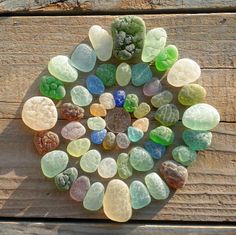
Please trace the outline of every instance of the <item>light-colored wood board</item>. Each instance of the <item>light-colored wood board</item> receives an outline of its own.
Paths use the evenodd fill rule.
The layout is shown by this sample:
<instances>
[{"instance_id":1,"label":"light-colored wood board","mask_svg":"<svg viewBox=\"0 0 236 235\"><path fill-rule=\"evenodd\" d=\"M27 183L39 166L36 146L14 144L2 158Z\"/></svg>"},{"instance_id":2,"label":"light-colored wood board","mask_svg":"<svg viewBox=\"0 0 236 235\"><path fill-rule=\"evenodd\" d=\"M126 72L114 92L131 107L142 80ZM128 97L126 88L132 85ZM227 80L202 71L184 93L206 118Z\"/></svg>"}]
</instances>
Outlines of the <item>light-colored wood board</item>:
<instances>
[{"instance_id":1,"label":"light-colored wood board","mask_svg":"<svg viewBox=\"0 0 236 235\"><path fill-rule=\"evenodd\" d=\"M232 122L236 122L236 75L235 70L227 69L202 69L202 75L198 82L200 84L206 89L207 93L206 102L212 105L217 108L221 116L221 121ZM26 100L31 97L36 95L40 95L39 91L38 86L40 79L36 76L32 78L31 73L27 73L22 76L22 80L17 79L16 82L8 82L8 78L2 81L2 96L0 92L0 96L4 101L0 102L0 118L20 118L23 105ZM123 88L129 93L133 93L137 94L140 98L140 102L144 101L150 103L150 97L145 97L142 92L142 87L134 87L130 85L130 86ZM186 107L179 105L177 99L179 88L174 88L169 85L164 81L164 88L172 91L175 97L173 103L178 104L181 114ZM23 85L19 87L19 92L11 92L11 90L15 88L15 84L23 82ZM61 104L64 102L71 101L69 93L70 89L67 86L67 95ZM89 108L86 108L85 114L85 118L90 117ZM119 87L115 87L114 86L112 89L107 89L105 90L111 92ZM79 80L79 83L84 84L85 77ZM93 102L99 102L95 96ZM153 107L152 111L156 111ZM11 101L16 100L16 103ZM152 114L148 116L153 116L153 112ZM60 108L60 104L58 110L58 112ZM10 75L13 77L15 75Z\"/></svg>"},{"instance_id":2,"label":"light-colored wood board","mask_svg":"<svg viewBox=\"0 0 236 235\"><path fill-rule=\"evenodd\" d=\"M48 61L51 57L60 54L69 55L77 44L83 41L88 42L88 31L90 27L96 23L108 29L112 21L116 16L46 16L39 17L0 17L0 52L1 70L8 71L1 75L1 79L8 77L13 72L17 78L21 77L23 72L27 73L30 72L32 76L39 75L42 69L46 68ZM236 36L236 31L234 26L236 25L236 13L220 13L218 14L202 14L154 15L140 15L145 20L147 28L162 27L166 29L168 36L168 44L174 44L178 47L181 58L185 57L189 57L197 61L202 68L236 68L236 44L235 40Z\"/></svg>"},{"instance_id":3,"label":"light-colored wood board","mask_svg":"<svg viewBox=\"0 0 236 235\"><path fill-rule=\"evenodd\" d=\"M150 235L156 234L161 235L221 235L235 235L236 231L236 226L199 226L171 225L168 224L164 225L150 225L152 224L143 225L138 223L136 224L100 223L80 223L82 222L74 223L69 223L65 222L63 223L57 222L59 223L51 222L53 223L29 222L0 222L0 234L14 235L29 234L52 235L56 234L61 235L61 234L72 235L74 234L79 235L90 235L94 234L99 235L143 235L143 234Z\"/></svg>"},{"instance_id":4,"label":"light-colored wood board","mask_svg":"<svg viewBox=\"0 0 236 235\"><path fill-rule=\"evenodd\" d=\"M156 12L166 10L178 11L183 10L187 11L196 10L231 10L235 9L236 5L235 0L204 0L206 1L197 0L191 1L193 0L164 0L166 1L158 0L138 0L134 1L128 0L69 0L62 1L58 0L36 0L38 1L30 0L0 0L0 13L41 13L70 12L82 13L91 12L98 12L102 13L115 12L150 12L154 11Z\"/></svg>"},{"instance_id":5,"label":"light-colored wood board","mask_svg":"<svg viewBox=\"0 0 236 235\"><path fill-rule=\"evenodd\" d=\"M200 152L197 160L189 169L189 178L187 184L183 189L176 192L172 192L170 198L165 201L154 201L147 207L141 210L134 211L132 220L166 220L189 221L236 221L236 152L235 148L236 140L236 123L222 123L214 130L212 146L208 151ZM58 192L55 188L53 181L44 178L40 170L40 158L35 151L32 141L33 134L29 129L25 127L21 120L0 120L0 200L0 216L5 217L37 217L99 219L104 219L105 217L102 211L96 212L90 212L83 209L81 204L75 202L70 199L68 193ZM180 137L182 129L179 123L175 128L175 132L177 136L174 146L182 143ZM171 159L171 148L169 148L166 155L162 160L155 163L154 171L158 171L160 163L167 159ZM84 174L79 167L79 159L70 157L70 166L75 166L79 168L79 175ZM142 173L134 172L133 178L125 181L130 184L131 180L138 179L143 180L146 173ZM89 175L92 182L101 181L106 185L108 181L100 178L96 173ZM99 146L97 147L101 152L103 157L110 156L116 158L119 152L118 150L111 153L105 153ZM66 121L60 121L54 131L58 133ZM64 150L68 142L61 139L61 143L60 148ZM156 123L152 121L151 128L155 127ZM136 145L142 145L141 142Z\"/></svg>"}]
</instances>

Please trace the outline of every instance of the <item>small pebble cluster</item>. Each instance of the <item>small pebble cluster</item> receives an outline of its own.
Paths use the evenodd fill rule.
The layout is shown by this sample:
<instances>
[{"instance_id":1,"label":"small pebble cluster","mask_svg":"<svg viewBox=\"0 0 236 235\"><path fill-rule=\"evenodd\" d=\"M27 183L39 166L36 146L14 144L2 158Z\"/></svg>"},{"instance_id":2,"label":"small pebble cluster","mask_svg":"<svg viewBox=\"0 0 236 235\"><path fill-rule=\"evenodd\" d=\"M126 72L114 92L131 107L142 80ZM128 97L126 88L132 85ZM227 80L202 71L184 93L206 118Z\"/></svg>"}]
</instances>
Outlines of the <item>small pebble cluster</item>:
<instances>
[{"instance_id":1,"label":"small pebble cluster","mask_svg":"<svg viewBox=\"0 0 236 235\"><path fill-rule=\"evenodd\" d=\"M41 159L41 168L44 176L53 179L57 188L62 191L69 191L70 196L73 200L83 203L84 208L91 211L96 211L102 208L106 216L113 221L122 222L128 221L132 215L132 209L140 209L150 204L152 198L156 200L164 200L168 198L170 193L170 188L175 190L183 187L186 183L188 176L187 166L191 165L197 157L197 151L204 150L210 146L212 137L210 130L217 126L220 120L219 114L215 108L204 102L206 91L202 86L194 83L201 75L200 66L194 61L187 58L180 59L177 47L173 45L166 45L167 33L163 28L153 28L146 33L145 22L138 16L125 16L115 19L112 23L111 28L112 36L108 31L97 25L91 27L88 34L92 47L83 43L77 46L70 57L59 55L52 58L48 64L49 75L43 75L40 81L39 90L42 96L36 96L27 100L23 106L22 115L23 122L35 132L34 143L39 154L43 155ZM160 176L154 168L155 162L164 156L167 148L173 144L175 139L175 134L172 129L180 119L186 128L181 135L185 145L176 146L172 151L173 160L163 161L160 167ZM121 62L117 65L109 63L100 63L93 74L86 75L85 86L77 83L70 91L71 102L60 103L66 95L66 84L75 82L82 72L88 73L94 70L97 60L105 62L111 59L112 54ZM171 86L180 87L178 98L179 105L186 107L182 117L176 105L172 103L174 96L170 91L164 89L161 80L166 79ZM142 102L136 93L126 93L124 88L129 84L142 88L143 95L151 102ZM109 179L115 177L121 179L111 179L108 183L106 189L101 182L91 182L87 175L96 171L101 178ZM134 179L129 186L123 181L132 176L135 171L147 173L143 181ZM61 136L50 130L57 124L58 116L68 121L61 129ZM116 159L109 157L103 157L101 152L96 150L96 146L102 146L104 152L121 150ZM75 167L68 168L69 156L80 158L80 171ZM149 118L152 109L156 111L153 117L157 120L157 127L149 131ZM66 150L60 150L59 140L62 136L68 142ZM130 66L126 61L135 58L141 58L142 62ZM154 78L153 69L165 75L160 79ZM136 146L145 135L149 138L140 146ZM106 89L118 86L114 93L106 92ZM55 104L56 100L60 102L59 115ZM81 121L86 116L90 116L84 126ZM89 107L88 114L85 107ZM90 138L85 136L89 133Z\"/></svg>"}]
</instances>

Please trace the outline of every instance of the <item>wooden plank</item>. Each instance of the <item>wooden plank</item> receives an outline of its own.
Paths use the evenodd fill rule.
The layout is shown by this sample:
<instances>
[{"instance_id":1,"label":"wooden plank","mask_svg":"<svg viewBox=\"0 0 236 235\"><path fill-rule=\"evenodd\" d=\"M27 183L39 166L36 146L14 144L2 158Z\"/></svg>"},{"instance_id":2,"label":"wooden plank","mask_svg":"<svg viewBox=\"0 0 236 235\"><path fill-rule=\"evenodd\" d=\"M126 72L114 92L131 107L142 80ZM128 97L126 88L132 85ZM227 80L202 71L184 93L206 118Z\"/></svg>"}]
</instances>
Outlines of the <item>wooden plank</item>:
<instances>
[{"instance_id":1,"label":"wooden plank","mask_svg":"<svg viewBox=\"0 0 236 235\"><path fill-rule=\"evenodd\" d=\"M235 9L236 5L235 0L204 0L206 1L198 0L193 1L191 0L167 0L163 1L159 0L138 0L134 1L128 0L112 0L108 1L104 0L66 0L62 1L58 0L36 0L38 1L30 0L0 0L0 13L40 13L71 12L81 13L88 12L95 12L106 13L107 11L112 12L147 12L154 11L156 12L161 11L172 10L176 11L183 10L187 11L196 10L231 10Z\"/></svg>"},{"instance_id":2,"label":"wooden plank","mask_svg":"<svg viewBox=\"0 0 236 235\"><path fill-rule=\"evenodd\" d=\"M124 234L129 235L144 235L142 234L151 235L155 234L164 235L225 235L235 235L236 231L236 226L196 226L174 225L150 225L152 224L143 225L138 223L136 224L99 223L56 223L26 222L0 222L0 233L3 234L13 235L26 234L55 235L58 234L65 234L70 235L74 234L79 235L84 235L99 234L107 235L111 234L116 235Z\"/></svg>"},{"instance_id":3,"label":"wooden plank","mask_svg":"<svg viewBox=\"0 0 236 235\"><path fill-rule=\"evenodd\" d=\"M206 88L207 94L206 102L216 107L220 111L222 121L232 122L236 122L236 107L235 103L236 97L236 74L234 70L226 69L203 69L201 79L197 82ZM27 99L31 97L39 94L38 87L38 83L40 79L36 75L32 80L31 73L28 72L21 76L23 85L20 87L20 91L13 93L9 91L15 86L15 82L9 83L8 81L11 77L15 77L12 73L7 79L2 81L1 83L4 88L0 96L4 101L0 102L0 118L20 118L23 104ZM150 98L146 97L143 97L141 88L139 88L130 86L125 88L129 94L133 92L139 95L141 101L146 101L150 103ZM164 81L165 89L171 90L176 97L174 103L178 104L177 96L179 89L175 89L169 85ZM69 93L69 88L67 88L68 93L65 100L70 100ZM114 87L106 90L111 92L119 87ZM89 115L89 111L90 110L86 109L86 119ZM179 109L183 111L183 106L179 105ZM16 103L11 101L16 100Z\"/></svg>"},{"instance_id":4,"label":"wooden plank","mask_svg":"<svg viewBox=\"0 0 236 235\"><path fill-rule=\"evenodd\" d=\"M31 96L38 94L38 77L45 72L47 63L50 58L58 54L70 54L76 44L84 40L88 42L87 35L89 27L94 23L95 17L91 16L83 16L79 17L30 17L32 18L22 17L3 18L0 22L0 58L1 62L0 67L1 72L0 77L1 84L0 91L0 118L19 118L23 102ZM235 89L236 85L235 81L236 49L235 43L236 33L234 25L236 24L236 14L216 14L204 15L175 15L171 16L165 15L149 15L143 16L149 29L156 26L162 26L166 28L169 36L169 43L176 43L180 50L181 57L189 57L198 61L203 69L202 76L199 83L204 85L208 92L207 102L217 107L221 113L222 121L227 121L231 122L236 120L236 115L234 102L236 94ZM110 16L96 16L97 23L108 27L114 17ZM46 24L48 30L44 29ZM227 20L222 23L222 19ZM199 28L201 28L201 32L199 34ZM81 75L82 78L87 75Z\"/></svg>"},{"instance_id":5,"label":"wooden plank","mask_svg":"<svg viewBox=\"0 0 236 235\"><path fill-rule=\"evenodd\" d=\"M236 123L222 123L214 130L213 137L213 142L211 147L208 151L200 152L197 161L189 169L189 179L186 186L181 190L172 193L169 199L165 201L154 201L147 207L141 210L134 211L132 220L166 220L189 221L236 221L236 151L235 147L236 141ZM63 218L104 219L105 217L102 210L94 213L84 210L81 204L75 202L70 199L68 193L59 192L56 190L53 182L44 178L40 170L40 158L36 153L32 141L32 133L29 129L25 127L21 120L0 120L0 200L0 217L40 217ZM108 180L101 179L96 173L88 175L92 182L101 181L106 185ZM175 129L177 136L174 146L182 143L180 137L182 129L179 124ZM106 153L98 146L99 151L101 152L103 157L108 156L116 157L120 151L115 151L111 153ZM145 174L141 173L135 172L132 180L137 179L143 180ZM79 167L78 159L71 157L69 165ZM60 121L55 129L58 133L65 122ZM61 139L61 143L60 148L64 150L68 142ZM171 158L171 147L162 161ZM154 170L159 169L160 161L157 161ZM156 127L156 122L152 122L151 128ZM125 180L129 185L131 180ZM80 175L84 173L79 169Z\"/></svg>"}]
</instances>

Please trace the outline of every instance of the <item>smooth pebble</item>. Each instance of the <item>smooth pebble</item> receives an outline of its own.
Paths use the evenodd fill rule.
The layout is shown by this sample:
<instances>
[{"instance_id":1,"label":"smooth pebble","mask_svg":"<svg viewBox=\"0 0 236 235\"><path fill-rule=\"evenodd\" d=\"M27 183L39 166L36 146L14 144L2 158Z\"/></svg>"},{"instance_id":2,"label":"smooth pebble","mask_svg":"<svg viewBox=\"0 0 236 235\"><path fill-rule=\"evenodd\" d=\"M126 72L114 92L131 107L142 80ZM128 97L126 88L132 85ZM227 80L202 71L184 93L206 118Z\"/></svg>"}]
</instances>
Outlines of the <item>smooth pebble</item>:
<instances>
[{"instance_id":1,"label":"smooth pebble","mask_svg":"<svg viewBox=\"0 0 236 235\"><path fill-rule=\"evenodd\" d=\"M80 85L73 87L70 92L72 101L75 105L82 106L82 107L87 106L92 102L93 97L89 91L84 87Z\"/></svg>"},{"instance_id":2,"label":"smooth pebble","mask_svg":"<svg viewBox=\"0 0 236 235\"><path fill-rule=\"evenodd\" d=\"M128 85L131 79L131 76L132 72L131 68L129 64L122 62L124 63L119 64L116 71L116 80L118 84L118 85L123 87Z\"/></svg>"},{"instance_id":3,"label":"smooth pebble","mask_svg":"<svg viewBox=\"0 0 236 235\"><path fill-rule=\"evenodd\" d=\"M100 152L94 149L93 149L91 150L90 150L81 157L80 162L80 166L82 170L88 173L92 173L96 171L101 160L101 156Z\"/></svg>"},{"instance_id":4,"label":"smooth pebble","mask_svg":"<svg viewBox=\"0 0 236 235\"><path fill-rule=\"evenodd\" d=\"M81 137L86 133L86 129L85 128L80 122L76 121L71 121L73 122L70 122L63 127L61 131L61 136L62 134L63 138L71 140L79 139Z\"/></svg>"},{"instance_id":5,"label":"smooth pebble","mask_svg":"<svg viewBox=\"0 0 236 235\"><path fill-rule=\"evenodd\" d=\"M115 107L115 101L113 95L110 93L107 92L103 93L101 96L100 94L99 101L107 110L112 109Z\"/></svg>"},{"instance_id":6,"label":"smooth pebble","mask_svg":"<svg viewBox=\"0 0 236 235\"><path fill-rule=\"evenodd\" d=\"M122 153L118 155L117 160L117 168L118 174L122 179L126 179L132 176L133 172L132 166L131 165L129 161L129 155L126 153Z\"/></svg>"},{"instance_id":7,"label":"smooth pebble","mask_svg":"<svg viewBox=\"0 0 236 235\"><path fill-rule=\"evenodd\" d=\"M116 162L113 158L109 157L105 158L103 158L99 164L98 167L98 174L103 178L111 178L115 176L117 172L117 166Z\"/></svg>"},{"instance_id":8,"label":"smooth pebble","mask_svg":"<svg viewBox=\"0 0 236 235\"><path fill-rule=\"evenodd\" d=\"M86 84L87 88L91 94L96 95L100 95L104 92L105 88L103 83L97 76L93 75L89 75L86 79Z\"/></svg>"},{"instance_id":9,"label":"smooth pebble","mask_svg":"<svg viewBox=\"0 0 236 235\"><path fill-rule=\"evenodd\" d=\"M91 117L87 119L87 125L90 130L93 130L98 131L104 129L106 127L106 123L104 119L100 117Z\"/></svg>"},{"instance_id":10,"label":"smooth pebble","mask_svg":"<svg viewBox=\"0 0 236 235\"><path fill-rule=\"evenodd\" d=\"M91 144L89 139L87 138L82 138L80 139L71 141L67 146L67 151L70 155L75 157L79 157L85 154L89 149Z\"/></svg>"}]
</instances>

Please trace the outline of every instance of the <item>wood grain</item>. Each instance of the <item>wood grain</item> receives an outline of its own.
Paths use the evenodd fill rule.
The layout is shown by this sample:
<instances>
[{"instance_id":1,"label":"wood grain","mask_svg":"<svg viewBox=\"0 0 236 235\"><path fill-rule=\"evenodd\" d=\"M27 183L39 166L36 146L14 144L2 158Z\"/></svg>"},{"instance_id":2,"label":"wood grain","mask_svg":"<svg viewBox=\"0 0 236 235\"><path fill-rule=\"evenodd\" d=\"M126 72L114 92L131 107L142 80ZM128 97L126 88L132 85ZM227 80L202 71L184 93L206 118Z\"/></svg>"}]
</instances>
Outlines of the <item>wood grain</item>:
<instances>
[{"instance_id":1,"label":"wood grain","mask_svg":"<svg viewBox=\"0 0 236 235\"><path fill-rule=\"evenodd\" d=\"M99 235L111 235L109 234L118 235L144 235L142 234L151 235L155 234L162 235L223 235L235 235L236 231L236 226L202 226L168 225L150 225L152 224L143 225L138 223L134 224L96 223L97 224L91 223L45 223L9 222L0 222L0 233L3 234L13 235L24 234L29 234L52 235L61 234L74 235L72 234L81 235L90 235L94 234Z\"/></svg>"},{"instance_id":2,"label":"wood grain","mask_svg":"<svg viewBox=\"0 0 236 235\"><path fill-rule=\"evenodd\" d=\"M44 178L40 170L40 157L36 154L32 142L33 132L26 128L20 119L21 108L24 101L30 97L38 94L39 77L46 72L47 63L50 58L59 54L69 55L75 46L82 41L87 41L87 34L89 27L95 23L108 27L115 16L94 16L64 17L4 17L0 18L0 121L0 217L36 217L61 218L105 219L103 212L92 213L83 209L81 205L70 200L68 194L59 192L55 188L53 182ZM166 28L169 36L169 43L175 43L179 48L181 57L189 57L197 61L202 67L202 76L199 81L208 91L207 101L219 109L223 122L214 131L213 143L208 151L200 152L197 160L189 170L189 179L185 188L171 194L169 200L162 202L154 201L147 208L134 212L133 220L219 221L236 221L236 152L235 148L236 140L236 114L235 96L236 85L235 81L236 53L235 41L236 35L235 27L236 23L236 14L231 14L165 15L143 15L148 29L159 26ZM182 143L180 139L182 129L179 123L175 129L178 136L175 145ZM74 158L70 158L70 164L79 167L79 162ZM60 121L54 131L59 132L65 121ZM133 179L143 179L144 174L136 173ZM101 179L94 173L91 178L93 182ZM171 159L170 148L165 159ZM61 148L65 148L67 143L62 141ZM135 89L131 86L126 88L129 92ZM157 122L151 121L151 127L155 127ZM159 168L160 162L156 162L155 170ZM103 153L104 157L111 154ZM78 82L85 82L81 78ZM108 181L102 180L105 185ZM176 94L176 90L172 88L174 93ZM119 154L115 152L113 156ZM131 180L127 180L128 185Z\"/></svg>"},{"instance_id":3,"label":"wood grain","mask_svg":"<svg viewBox=\"0 0 236 235\"><path fill-rule=\"evenodd\" d=\"M38 85L39 81L38 77L46 72L46 67L50 58L58 54L62 54L69 55L75 46L83 40L88 41L87 34L89 28L94 22L95 16L82 16L80 17L55 17L36 17L23 17L1 18L0 23L0 79L1 83L0 92L0 118L20 118L20 112L23 102L30 97L38 94ZM179 47L181 57L190 57L197 61L201 66L203 70L201 79L199 81L208 91L207 101L219 109L222 120L230 122L236 121L236 106L234 105L236 93L236 82L234 70L236 66L236 48L235 43L236 33L234 25L236 25L236 14L204 14L202 15L157 15L159 16L149 15L143 16L147 25L148 29L157 26L162 26L166 28L169 36L169 43L174 43ZM108 27L114 17L108 16L96 16L97 23ZM79 77L86 77L88 74L84 74ZM222 24L222 19L226 20ZM199 28L201 28L201 32L199 34Z\"/></svg>"},{"instance_id":4,"label":"wood grain","mask_svg":"<svg viewBox=\"0 0 236 235\"><path fill-rule=\"evenodd\" d=\"M147 207L141 210L135 211L132 220L162 220L207 221L236 221L236 152L235 148L236 140L236 123L221 123L216 129L213 134L213 141L210 151L200 152L197 160L189 170L189 179L187 184L183 189L171 194L170 198L165 201L154 201ZM64 218L87 218L100 219L105 218L102 210L94 213L84 210L80 203L75 202L70 199L68 193L63 193L56 190L53 182L44 178L40 170L40 158L36 153L32 141L32 133L29 129L25 127L21 120L0 120L0 163L0 216L5 217L41 217ZM181 144L180 136L182 128L178 124L174 131L178 136L174 145ZM93 183L98 180L102 182L106 185L107 180L102 179L96 174L89 175ZM138 179L143 180L145 174L136 172L131 180ZM78 159L71 157L69 165L79 167ZM118 156L118 151L111 153L106 153L99 148L103 156ZM55 129L58 133L65 122L60 121ZM60 149L65 149L67 142L61 139ZM171 158L171 149L169 149L163 160ZM160 160L153 169L159 170ZM156 127L156 122L152 122L151 128ZM84 174L81 169L79 174ZM125 181L130 184L130 180Z\"/></svg>"},{"instance_id":5,"label":"wood grain","mask_svg":"<svg viewBox=\"0 0 236 235\"><path fill-rule=\"evenodd\" d=\"M133 1L121 0L109 0L111 1L103 0L63 0L65 1L57 0L0 0L0 13L38 13L73 12L79 13L88 12L96 12L107 13L107 11L112 12L143 12L141 13L147 12L171 10L174 11L183 10L188 11L195 10L232 10L236 8L236 4L234 0L207 0L203 1L199 0L191 1L193 0L176 0L178 1L170 0L137 0Z\"/></svg>"}]
</instances>

